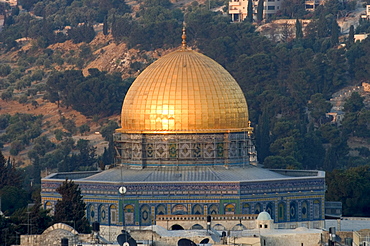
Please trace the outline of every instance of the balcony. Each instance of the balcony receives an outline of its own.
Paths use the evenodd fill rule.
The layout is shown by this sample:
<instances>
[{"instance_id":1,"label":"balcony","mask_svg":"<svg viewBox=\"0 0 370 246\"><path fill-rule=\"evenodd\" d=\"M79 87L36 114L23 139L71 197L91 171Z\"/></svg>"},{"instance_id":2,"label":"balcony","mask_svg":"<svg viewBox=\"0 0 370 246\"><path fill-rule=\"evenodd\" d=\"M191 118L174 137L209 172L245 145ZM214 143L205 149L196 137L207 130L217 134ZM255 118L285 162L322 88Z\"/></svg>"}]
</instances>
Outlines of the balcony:
<instances>
[{"instance_id":1,"label":"balcony","mask_svg":"<svg viewBox=\"0 0 370 246\"><path fill-rule=\"evenodd\" d=\"M230 8L229 10L229 14L241 14L241 10L237 8Z\"/></svg>"}]
</instances>

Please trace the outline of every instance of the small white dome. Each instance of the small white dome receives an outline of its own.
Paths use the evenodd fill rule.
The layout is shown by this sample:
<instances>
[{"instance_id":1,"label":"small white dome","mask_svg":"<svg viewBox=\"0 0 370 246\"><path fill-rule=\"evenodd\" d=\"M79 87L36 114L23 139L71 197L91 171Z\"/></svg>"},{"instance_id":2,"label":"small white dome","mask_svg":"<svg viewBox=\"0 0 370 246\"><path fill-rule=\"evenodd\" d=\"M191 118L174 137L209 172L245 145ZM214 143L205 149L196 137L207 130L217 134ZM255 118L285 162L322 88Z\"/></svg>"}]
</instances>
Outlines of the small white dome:
<instances>
[{"instance_id":1,"label":"small white dome","mask_svg":"<svg viewBox=\"0 0 370 246\"><path fill-rule=\"evenodd\" d=\"M298 227L294 230L297 231L308 231L308 228L304 227Z\"/></svg>"},{"instance_id":2,"label":"small white dome","mask_svg":"<svg viewBox=\"0 0 370 246\"><path fill-rule=\"evenodd\" d=\"M269 213L265 211L264 211L260 213L259 214L257 218L257 220L272 220L272 219Z\"/></svg>"}]
</instances>

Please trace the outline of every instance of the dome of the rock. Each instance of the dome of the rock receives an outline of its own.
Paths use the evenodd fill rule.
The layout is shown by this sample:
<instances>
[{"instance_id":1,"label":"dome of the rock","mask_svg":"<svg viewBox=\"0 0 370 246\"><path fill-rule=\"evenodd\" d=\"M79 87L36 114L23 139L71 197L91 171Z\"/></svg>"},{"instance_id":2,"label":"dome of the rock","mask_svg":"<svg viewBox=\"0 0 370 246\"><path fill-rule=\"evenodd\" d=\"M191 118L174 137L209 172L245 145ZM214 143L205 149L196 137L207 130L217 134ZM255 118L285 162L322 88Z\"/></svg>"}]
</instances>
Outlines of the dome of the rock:
<instances>
[{"instance_id":1,"label":"dome of the rock","mask_svg":"<svg viewBox=\"0 0 370 246\"><path fill-rule=\"evenodd\" d=\"M210 58L193 50L183 49L171 53L159 59L148 67L139 75L130 88L125 98L122 109L121 120L122 128L117 131L121 132L164 133L194 133L233 132L245 131L248 127L248 110L246 100L239 86L233 77L219 64Z\"/></svg>"}]
</instances>

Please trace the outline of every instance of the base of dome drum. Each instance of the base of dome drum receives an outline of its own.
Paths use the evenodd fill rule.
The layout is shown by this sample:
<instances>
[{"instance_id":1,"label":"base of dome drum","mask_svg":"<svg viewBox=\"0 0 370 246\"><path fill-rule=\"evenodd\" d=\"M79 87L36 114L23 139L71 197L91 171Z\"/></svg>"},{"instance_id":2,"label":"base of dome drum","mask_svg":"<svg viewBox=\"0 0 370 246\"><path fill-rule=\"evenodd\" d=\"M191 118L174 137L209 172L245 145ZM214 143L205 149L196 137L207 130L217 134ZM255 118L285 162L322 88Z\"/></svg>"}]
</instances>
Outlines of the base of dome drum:
<instances>
[{"instance_id":1,"label":"base of dome drum","mask_svg":"<svg viewBox=\"0 0 370 246\"><path fill-rule=\"evenodd\" d=\"M230 133L218 133L186 134L143 134L115 133L114 138L116 153L116 164L124 164L135 167L176 166L187 166L238 165L253 164L256 160L256 151L248 132L232 132Z\"/></svg>"}]
</instances>

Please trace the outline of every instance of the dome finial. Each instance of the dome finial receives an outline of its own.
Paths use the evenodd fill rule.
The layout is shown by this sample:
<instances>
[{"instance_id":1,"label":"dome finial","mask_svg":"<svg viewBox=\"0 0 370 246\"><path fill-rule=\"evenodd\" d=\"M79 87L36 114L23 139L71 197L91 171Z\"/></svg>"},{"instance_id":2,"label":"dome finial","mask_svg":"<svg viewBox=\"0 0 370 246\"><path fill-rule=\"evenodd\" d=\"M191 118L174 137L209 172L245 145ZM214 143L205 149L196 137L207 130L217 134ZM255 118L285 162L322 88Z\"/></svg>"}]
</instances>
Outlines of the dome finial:
<instances>
[{"instance_id":1,"label":"dome finial","mask_svg":"<svg viewBox=\"0 0 370 246\"><path fill-rule=\"evenodd\" d=\"M187 49L186 34L185 22L183 23L182 36L182 48L183 50Z\"/></svg>"}]
</instances>

